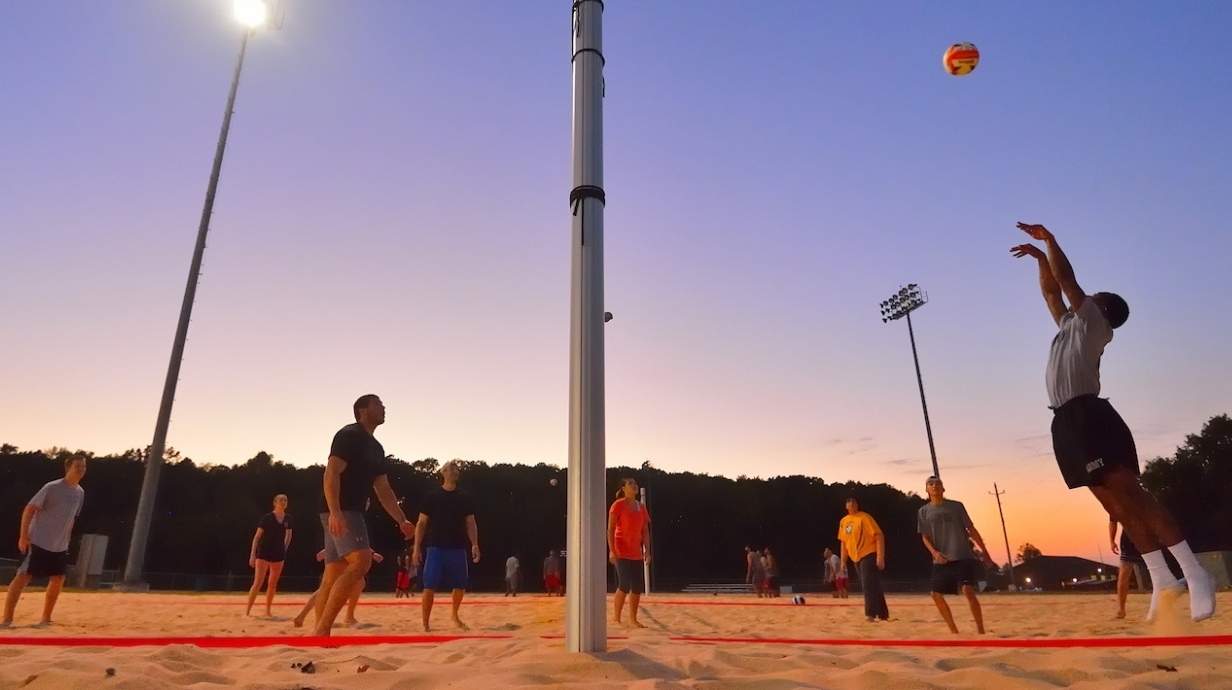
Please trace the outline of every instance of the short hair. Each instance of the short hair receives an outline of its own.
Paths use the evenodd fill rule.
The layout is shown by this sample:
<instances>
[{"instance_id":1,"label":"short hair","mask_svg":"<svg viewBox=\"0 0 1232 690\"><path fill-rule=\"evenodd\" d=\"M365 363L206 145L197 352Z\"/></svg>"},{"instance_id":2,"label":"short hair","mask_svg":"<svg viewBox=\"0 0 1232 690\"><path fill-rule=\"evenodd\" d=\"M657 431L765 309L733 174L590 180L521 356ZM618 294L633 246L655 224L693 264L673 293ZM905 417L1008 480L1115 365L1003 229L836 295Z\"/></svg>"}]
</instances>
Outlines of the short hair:
<instances>
[{"instance_id":1,"label":"short hair","mask_svg":"<svg viewBox=\"0 0 1232 690\"><path fill-rule=\"evenodd\" d=\"M379 400L379 396L372 394L366 394L356 400L353 406L354 417L357 422L360 420L360 415L361 411L369 406L374 402Z\"/></svg>"},{"instance_id":2,"label":"short hair","mask_svg":"<svg viewBox=\"0 0 1232 690\"><path fill-rule=\"evenodd\" d=\"M1102 292L1096 294L1103 296L1106 303L1101 309L1113 329L1118 328L1125 323L1129 315L1129 309L1125 300L1117 294L1108 292Z\"/></svg>"},{"instance_id":3,"label":"short hair","mask_svg":"<svg viewBox=\"0 0 1232 690\"><path fill-rule=\"evenodd\" d=\"M87 459L85 455L80 453L74 453L65 458L64 463L65 472L69 470L75 462L80 461L84 463Z\"/></svg>"},{"instance_id":4,"label":"short hair","mask_svg":"<svg viewBox=\"0 0 1232 690\"><path fill-rule=\"evenodd\" d=\"M276 502L280 499L287 500L289 503L289 497L285 494L278 494L272 499Z\"/></svg>"},{"instance_id":5,"label":"short hair","mask_svg":"<svg viewBox=\"0 0 1232 690\"><path fill-rule=\"evenodd\" d=\"M438 469L438 473L443 475L445 468L452 466L460 471L460 466L456 459L454 460L450 460L442 464L440 468Z\"/></svg>"},{"instance_id":6,"label":"short hair","mask_svg":"<svg viewBox=\"0 0 1232 690\"><path fill-rule=\"evenodd\" d=\"M854 495L850 495L845 498L844 503L855 502L858 506L859 502L858 497Z\"/></svg>"}]
</instances>

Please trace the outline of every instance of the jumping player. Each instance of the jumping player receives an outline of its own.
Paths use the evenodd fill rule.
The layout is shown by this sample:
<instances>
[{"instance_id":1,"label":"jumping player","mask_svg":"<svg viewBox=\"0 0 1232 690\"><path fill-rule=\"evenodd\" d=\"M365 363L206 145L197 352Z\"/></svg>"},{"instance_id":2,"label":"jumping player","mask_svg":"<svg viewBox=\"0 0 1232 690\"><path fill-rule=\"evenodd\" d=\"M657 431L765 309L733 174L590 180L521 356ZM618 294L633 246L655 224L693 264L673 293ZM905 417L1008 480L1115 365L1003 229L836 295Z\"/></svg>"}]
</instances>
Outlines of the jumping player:
<instances>
[{"instance_id":1,"label":"jumping player","mask_svg":"<svg viewBox=\"0 0 1232 690\"><path fill-rule=\"evenodd\" d=\"M1166 546L1180 565L1188 585L1192 620L1199 621L1211 617L1215 609L1215 580L1200 566L1172 515L1139 482L1139 465L1132 433L1108 400L1100 397L1099 367L1104 348L1113 338L1113 331L1126 321L1130 312L1125 301L1116 294L1104 292L1087 295L1076 281L1072 267L1053 235L1044 226L1019 223L1018 227L1034 239L1045 243L1046 252L1029 243L1012 248L1013 256L1036 258L1039 268L1039 283L1046 303L1059 331L1052 341L1046 377L1050 406L1053 410L1052 433L1054 453L1068 488L1088 487L1113 519L1122 524L1145 561L1154 586L1148 621L1154 618L1161 591L1186 586L1172 575L1161 549Z\"/></svg>"}]
</instances>

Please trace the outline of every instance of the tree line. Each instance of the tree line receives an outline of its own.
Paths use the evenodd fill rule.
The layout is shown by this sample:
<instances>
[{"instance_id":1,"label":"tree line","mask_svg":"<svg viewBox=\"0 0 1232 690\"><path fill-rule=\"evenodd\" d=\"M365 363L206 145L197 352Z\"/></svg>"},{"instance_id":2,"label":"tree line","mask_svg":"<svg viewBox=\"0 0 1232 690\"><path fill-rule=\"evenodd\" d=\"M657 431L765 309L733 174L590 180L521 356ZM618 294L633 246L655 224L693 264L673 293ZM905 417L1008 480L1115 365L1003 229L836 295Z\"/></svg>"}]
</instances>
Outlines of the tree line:
<instances>
[{"instance_id":1,"label":"tree line","mask_svg":"<svg viewBox=\"0 0 1232 690\"><path fill-rule=\"evenodd\" d=\"M744 546L773 549L785 581L819 579L822 550L837 547L836 533L847 496L857 495L863 508L877 519L887 537L887 579L926 579L931 563L916 533L916 513L926 499L885 484L829 483L815 477L731 478L686 472L665 472L646 463L639 467L612 467L607 470L608 498L613 499L621 478L632 477L648 490L655 553L652 576L666 587L696 582L744 578ZM245 573L252 535L276 494L287 494L295 531L285 566L287 575L319 573L314 554L322 547L317 505L321 493L323 466L296 467L261 452L240 465L200 465L170 449L162 473L145 564L147 571L208 574ZM566 548L566 471L557 467L461 461L460 486L473 495L484 558L473 570L475 577L500 579L507 556L518 555L529 578L537 578L546 551ZM1174 456L1149 462L1142 481L1177 517L1196 551L1232 549L1232 420L1222 414L1209 420L1200 434L1190 435ZM122 568L144 472L144 451L130 450L113 456L89 456L85 507L74 532L110 535L107 569ZM43 483L62 476L62 462L70 450L24 451L0 444L0 556L17 557L17 527L23 507ZM424 496L439 483L436 458L407 462L391 456L389 478L409 517L417 515ZM405 546L394 524L374 501L367 515L374 548L392 559Z\"/></svg>"}]
</instances>

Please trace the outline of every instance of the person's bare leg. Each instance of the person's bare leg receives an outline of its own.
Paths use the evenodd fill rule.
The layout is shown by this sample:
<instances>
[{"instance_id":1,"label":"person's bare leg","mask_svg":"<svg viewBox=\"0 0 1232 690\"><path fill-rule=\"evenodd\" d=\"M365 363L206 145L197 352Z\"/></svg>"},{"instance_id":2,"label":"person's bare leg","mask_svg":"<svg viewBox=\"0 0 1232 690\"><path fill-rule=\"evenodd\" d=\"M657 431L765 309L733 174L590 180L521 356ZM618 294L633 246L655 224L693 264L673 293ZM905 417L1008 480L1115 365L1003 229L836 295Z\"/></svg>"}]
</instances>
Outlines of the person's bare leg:
<instances>
[{"instance_id":1,"label":"person's bare leg","mask_svg":"<svg viewBox=\"0 0 1232 690\"><path fill-rule=\"evenodd\" d=\"M352 626L356 624L355 613L360 596L366 586L366 578L362 578L356 585L347 603L347 609L345 618L343 622L343 626Z\"/></svg>"},{"instance_id":2,"label":"person's bare leg","mask_svg":"<svg viewBox=\"0 0 1232 690\"><path fill-rule=\"evenodd\" d=\"M7 626L12 624L16 605L24 589L28 584L31 578L27 573L19 573L14 578L8 587L4 610L3 619L0 623Z\"/></svg>"},{"instance_id":3,"label":"person's bare leg","mask_svg":"<svg viewBox=\"0 0 1232 690\"><path fill-rule=\"evenodd\" d=\"M622 613L626 595L624 591L617 589L614 596L614 621L617 625L622 623Z\"/></svg>"},{"instance_id":4,"label":"person's bare leg","mask_svg":"<svg viewBox=\"0 0 1232 690\"><path fill-rule=\"evenodd\" d=\"M943 595L938 592L931 592L931 597L952 634L959 632L953 618L951 610Z\"/></svg>"},{"instance_id":5,"label":"person's bare leg","mask_svg":"<svg viewBox=\"0 0 1232 690\"><path fill-rule=\"evenodd\" d=\"M1132 570L1132 564L1121 562L1119 568L1117 582L1117 596L1118 610L1116 616L1117 619L1122 619L1126 617L1126 605L1129 588L1129 581Z\"/></svg>"},{"instance_id":6,"label":"person's bare leg","mask_svg":"<svg viewBox=\"0 0 1232 690\"><path fill-rule=\"evenodd\" d=\"M316 622L315 634L320 637L329 635L334 621L349 599L356 584L363 579L370 567L372 559L372 552L369 548L348 553L344 559L346 565L333 584L329 592L328 600L323 609L319 609L321 615Z\"/></svg>"},{"instance_id":7,"label":"person's bare leg","mask_svg":"<svg viewBox=\"0 0 1232 690\"><path fill-rule=\"evenodd\" d=\"M1105 474L1103 486L1090 488L1113 518L1121 522L1150 569L1153 583L1152 601L1146 620L1153 620L1162 591L1181 587L1164 562L1160 547L1167 547L1181 567L1190 593L1191 617L1197 622L1213 616L1216 602L1215 596L1216 586L1214 580L1196 560L1175 520L1163 505L1141 486L1137 476L1127 469L1117 467Z\"/></svg>"},{"instance_id":8,"label":"person's bare leg","mask_svg":"<svg viewBox=\"0 0 1232 690\"><path fill-rule=\"evenodd\" d=\"M45 594L43 616L40 622L43 624L51 624L52 614L59 596L62 590L65 579L64 575L49 578L49 582Z\"/></svg>"},{"instance_id":9,"label":"person's bare leg","mask_svg":"<svg viewBox=\"0 0 1232 690\"><path fill-rule=\"evenodd\" d=\"M251 615L251 610L259 593L263 583L267 576L269 563L258 558L255 562L254 579L252 586L248 594L247 605L245 615L247 616Z\"/></svg>"},{"instance_id":10,"label":"person's bare leg","mask_svg":"<svg viewBox=\"0 0 1232 690\"><path fill-rule=\"evenodd\" d=\"M646 626L640 623L638 619L639 605L641 595L635 592L629 595L630 615L630 624L635 627L640 628L645 628Z\"/></svg>"},{"instance_id":11,"label":"person's bare leg","mask_svg":"<svg viewBox=\"0 0 1232 690\"><path fill-rule=\"evenodd\" d=\"M314 610L316 602L320 594L320 590L319 590L310 596L297 616L293 619L293 626L297 628L302 627L309 612Z\"/></svg>"},{"instance_id":12,"label":"person's bare leg","mask_svg":"<svg viewBox=\"0 0 1232 690\"><path fill-rule=\"evenodd\" d=\"M315 620L320 621L323 615L324 609L335 582L348 565L345 561L339 561L332 563L327 563L324 570L321 583L315 603Z\"/></svg>"},{"instance_id":13,"label":"person's bare leg","mask_svg":"<svg viewBox=\"0 0 1232 690\"><path fill-rule=\"evenodd\" d=\"M424 588L422 592L421 606L423 630L426 633L430 632L430 618L434 600L434 590Z\"/></svg>"},{"instance_id":14,"label":"person's bare leg","mask_svg":"<svg viewBox=\"0 0 1232 690\"><path fill-rule=\"evenodd\" d=\"M272 606L273 600L277 591L277 585L284 563L282 562L274 562L269 564L268 579L266 585L266 598L265 615L272 618Z\"/></svg>"},{"instance_id":15,"label":"person's bare leg","mask_svg":"<svg viewBox=\"0 0 1232 690\"><path fill-rule=\"evenodd\" d=\"M982 608L976 595L975 588L970 585L964 585L962 589L963 594L967 598L977 629L978 634L985 634L982 615Z\"/></svg>"},{"instance_id":16,"label":"person's bare leg","mask_svg":"<svg viewBox=\"0 0 1232 690\"><path fill-rule=\"evenodd\" d=\"M451 597L452 608L451 617L454 626L464 631L470 630L468 626L459 619L459 610L463 600L465 592L463 589L453 589Z\"/></svg>"}]
</instances>

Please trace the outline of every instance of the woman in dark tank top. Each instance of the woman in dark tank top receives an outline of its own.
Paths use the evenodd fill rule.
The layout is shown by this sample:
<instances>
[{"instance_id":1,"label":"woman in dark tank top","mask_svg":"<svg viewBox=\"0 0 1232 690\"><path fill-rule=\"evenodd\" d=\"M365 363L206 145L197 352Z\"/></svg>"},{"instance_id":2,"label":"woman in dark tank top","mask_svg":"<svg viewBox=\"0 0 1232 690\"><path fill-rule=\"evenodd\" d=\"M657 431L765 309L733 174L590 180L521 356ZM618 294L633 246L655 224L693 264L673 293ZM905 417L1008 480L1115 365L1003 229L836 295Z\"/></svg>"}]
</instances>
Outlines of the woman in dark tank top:
<instances>
[{"instance_id":1,"label":"woman in dark tank top","mask_svg":"<svg viewBox=\"0 0 1232 690\"><path fill-rule=\"evenodd\" d=\"M255 533L250 554L249 565L255 569L254 582L248 596L246 615L250 615L256 598L267 577L265 616L272 616L271 608L286 555L286 551L292 536L292 523L291 516L285 513L288 502L287 495L279 494L273 500L273 511L263 517Z\"/></svg>"}]
</instances>

